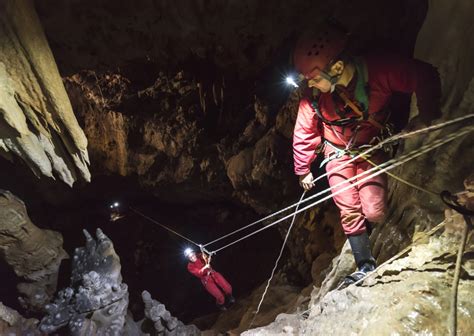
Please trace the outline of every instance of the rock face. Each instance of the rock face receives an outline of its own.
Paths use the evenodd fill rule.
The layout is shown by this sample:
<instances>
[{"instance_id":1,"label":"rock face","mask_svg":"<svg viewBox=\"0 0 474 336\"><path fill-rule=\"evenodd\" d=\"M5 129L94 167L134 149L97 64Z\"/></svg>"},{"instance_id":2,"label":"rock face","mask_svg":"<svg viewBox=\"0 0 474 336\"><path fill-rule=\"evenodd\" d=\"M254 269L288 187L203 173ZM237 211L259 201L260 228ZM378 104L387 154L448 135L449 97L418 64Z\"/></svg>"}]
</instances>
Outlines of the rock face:
<instances>
[{"instance_id":1,"label":"rock face","mask_svg":"<svg viewBox=\"0 0 474 336\"><path fill-rule=\"evenodd\" d=\"M387 4L382 11L373 0L367 0L357 6L343 1L317 3L276 1L272 3L254 2L224 3L215 0L197 5L183 1L154 4L142 0L133 5L75 1L60 3L53 1L37 1L37 7L61 69L66 78L67 91L90 143L89 148L94 172L137 177L140 184L162 199L184 202L226 200L235 200L250 206L260 213L267 213L297 198L299 188L292 171L291 138L298 97L295 93L287 100L289 92L280 85L283 71L287 68L290 50L297 34L318 24L326 17L336 16L354 32L354 44L364 50L369 41L386 37L397 51L411 53L414 37L424 14L425 1ZM370 28L363 25L370 20Z\"/></svg>"},{"instance_id":2,"label":"rock face","mask_svg":"<svg viewBox=\"0 0 474 336\"><path fill-rule=\"evenodd\" d=\"M28 216L24 203L8 191L0 190L0 252L7 265L11 267L19 278L17 288L20 294L20 302L24 308L34 312L43 311L44 305L50 301L56 290L57 280L60 263L67 255L62 246L63 240L60 233L48 230L41 230L32 223Z\"/></svg>"},{"instance_id":3,"label":"rock face","mask_svg":"<svg viewBox=\"0 0 474 336\"><path fill-rule=\"evenodd\" d=\"M21 316L18 312L4 305L0 301L0 335L15 335L36 336L41 334L37 329L37 325L39 321L35 319L26 319Z\"/></svg>"},{"instance_id":4,"label":"rock face","mask_svg":"<svg viewBox=\"0 0 474 336\"><path fill-rule=\"evenodd\" d=\"M217 146L205 140L205 131L202 126L206 122L204 114L199 111L199 91L198 84L182 72L171 79L162 74L152 86L140 91L131 92L128 79L122 76L111 74L97 75L88 71L67 79L66 85L74 102L76 111L83 122L90 141L90 152L94 161L98 163L94 168L98 174L113 172L125 176L135 174L142 177L143 186L161 191L166 190L166 199L178 197L185 202L222 197L225 190L230 194L230 188L226 184L225 168L219 157L219 152ZM199 187L207 184L212 187L204 189ZM102 89L96 85L108 85ZM181 188L169 187L180 184ZM115 111L126 109L127 113ZM191 192L200 189L197 193Z\"/></svg>"},{"instance_id":5,"label":"rock face","mask_svg":"<svg viewBox=\"0 0 474 336\"><path fill-rule=\"evenodd\" d=\"M235 198L261 212L267 212L277 202L281 202L281 195L293 195L297 187L292 181L290 146L287 140L275 127L271 127L267 108L257 101L251 106L254 116L231 116L213 119L212 112L206 111L206 104L213 104L214 110L220 103L215 104L213 98L205 97L200 84L189 73L181 72L170 78L161 72L152 86L139 91L134 90L128 79L121 75L112 73L98 74L89 71L74 75L66 80L66 85L75 110L83 124L90 143L89 149L96 174L117 173L124 176L137 175L142 186L153 191L155 195L168 201L178 198L181 202L210 201ZM271 196L267 194L267 185L287 181L281 187L281 194ZM244 131L239 135L241 127Z\"/></svg>"},{"instance_id":6,"label":"rock face","mask_svg":"<svg viewBox=\"0 0 474 336\"><path fill-rule=\"evenodd\" d=\"M90 336L91 335L127 335L131 336L152 335L175 336L193 335L200 336L200 331L193 325L187 326L171 315L162 304L152 299L150 294L145 290L142 295L145 306L145 319L137 323L127 310L129 302L128 287L122 280L120 260L114 249L112 242L101 230L97 229L95 240L85 229L86 246L82 248L77 248L73 257L71 281L70 286L58 292L57 296L53 303L46 305L48 315L43 318L39 326L40 331L48 334L57 332L61 334Z\"/></svg>"},{"instance_id":7,"label":"rock face","mask_svg":"<svg viewBox=\"0 0 474 336\"><path fill-rule=\"evenodd\" d=\"M59 292L55 301L47 306L48 315L42 319L40 327L41 332L51 333L65 327L71 335L121 335L125 327L128 303L128 292L127 285L122 282L120 261L109 238L98 228L96 235L96 239L92 238L88 232L84 231L86 239L86 247L76 249L73 259L71 281L71 285Z\"/></svg>"},{"instance_id":8,"label":"rock face","mask_svg":"<svg viewBox=\"0 0 474 336\"><path fill-rule=\"evenodd\" d=\"M341 254L322 287L315 289L309 310L303 314L281 314L275 322L266 327L248 331L244 335L341 335L347 334L348 330L355 335L403 334L408 335L431 334L448 334L448 322L453 312L450 308L453 297L453 267L461 240L461 232L466 224L462 215L452 210L447 210L444 222L438 226L444 230L432 230L430 234L419 233L413 245L402 252L389 262L381 266L364 280L361 286L351 286L342 290L332 290L340 279L342 274L348 270L343 260L350 258L350 252ZM474 329L472 318L474 307L471 295L474 285L472 280L473 266L471 255L474 251L474 239L472 233L463 253L461 276L458 284L457 317L457 331L459 335L471 334ZM460 203L470 206L474 200L473 185L469 184L469 190L462 194Z\"/></svg>"},{"instance_id":9,"label":"rock face","mask_svg":"<svg viewBox=\"0 0 474 336\"><path fill-rule=\"evenodd\" d=\"M145 305L145 317L153 323L153 334L167 336L197 336L201 335L200 329L193 325L186 326L169 312L164 305L155 300L153 300L149 292L145 291L142 294L143 301ZM147 333L147 319L142 324L141 330Z\"/></svg>"},{"instance_id":10,"label":"rock face","mask_svg":"<svg viewBox=\"0 0 474 336\"><path fill-rule=\"evenodd\" d=\"M53 178L58 178L71 186L80 177L87 181L91 180L88 168L87 140L74 115L55 62L37 15L31 1L27 0L15 1L5 0L0 2L0 34L3 38L0 43L0 154L8 159L19 158L25 162L39 178L42 175Z\"/></svg>"},{"instance_id":11,"label":"rock face","mask_svg":"<svg viewBox=\"0 0 474 336\"><path fill-rule=\"evenodd\" d=\"M248 205L260 213L267 213L295 200L299 191L291 166L291 137L299 93L287 96L276 84L280 78L266 78L269 66L278 69L295 36L323 17L335 16L356 33L351 40L366 50L371 39L382 37L394 40L397 51L411 54L416 33L425 13L427 1L402 1L386 3L382 9L378 1L349 2L342 0L327 2L234 2L210 1L204 2L174 1L155 3L143 0L129 5L118 2L46 1L36 1L40 14L65 81L67 90L79 120L87 135L94 173L136 177L140 184L163 200L193 204L199 202L234 201ZM418 260L413 255L405 256L403 268L388 271L387 277L394 276L394 281L385 283L383 278L376 276L375 283L338 293L331 292L338 280L354 267L351 254L337 229L337 217L331 212L330 224L322 225L323 215L315 209L300 218L291 242L288 261L280 275L258 325L268 323L274 313L291 312L307 303L313 286L311 324L294 315L280 315L277 327L256 331L265 334L297 334L309 330L317 334L316 321L324 331L329 326L323 315L337 325L340 319L334 312L344 313L352 296L356 297L354 316L360 319L368 315L365 310L386 312L389 307L384 300L377 307L364 305L369 291L374 289L374 297L382 299L383 285L400 294L399 284L409 285L411 302L421 308L413 313L393 296L393 306L408 314L407 321L398 317L386 322L396 329L414 333L426 327L422 311L433 317L440 312L422 302L432 300L426 289L426 281L433 281L440 297L433 302L445 306L447 296L441 285L446 280L444 270L451 265L454 244L448 236L418 246L424 256ZM419 36L416 55L438 66L444 83L444 119L470 113L473 106L472 53L461 47L473 45L469 13L473 10L469 2L456 1L446 5L432 2L426 23ZM412 238L440 221L442 204L437 198L423 195L402 184L391 181L390 210L387 222L377 227L373 234L374 252L380 264L412 242ZM437 192L444 188L459 189L462 179L471 171L473 156L465 150L473 147L473 137L466 137L405 166L394 173ZM106 314L105 325L89 318L71 299L79 289L91 296L103 275L92 267L71 285L72 292L63 291L52 316L42 325L52 330L77 319L87 327L97 326L106 329L111 317L100 304L97 315ZM248 306L240 307L230 324L218 319L217 325L245 330L261 293L257 291ZM452 131L455 127L407 141L400 150L401 154ZM116 323L129 326L120 300ZM438 40L449 46L453 40L461 42L460 48L439 48ZM290 284L312 282L299 297L300 288ZM468 278L463 278L462 293L469 288ZM102 289L108 305L112 291ZM425 270L420 275L412 268L416 265ZM435 254L438 248L446 249L446 255ZM343 326L358 328L353 320ZM342 245L342 254L330 262ZM367 325L376 326L376 321L367 319ZM415 293L420 293L421 301L416 301ZM363 334L370 329L354 329ZM64 315L67 306L73 312ZM268 18L269 12L278 24ZM446 22L454 16L456 22Z\"/></svg>"}]
</instances>

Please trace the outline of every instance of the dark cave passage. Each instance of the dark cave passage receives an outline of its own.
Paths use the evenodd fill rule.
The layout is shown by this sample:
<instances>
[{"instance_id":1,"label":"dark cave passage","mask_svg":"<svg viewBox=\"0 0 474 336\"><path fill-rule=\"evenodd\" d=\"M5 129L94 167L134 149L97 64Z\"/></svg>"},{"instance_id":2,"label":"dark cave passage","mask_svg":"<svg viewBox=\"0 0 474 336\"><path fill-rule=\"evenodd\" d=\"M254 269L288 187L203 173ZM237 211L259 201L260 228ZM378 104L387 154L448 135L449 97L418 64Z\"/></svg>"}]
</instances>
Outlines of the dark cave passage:
<instances>
[{"instance_id":1,"label":"dark cave passage","mask_svg":"<svg viewBox=\"0 0 474 336\"><path fill-rule=\"evenodd\" d=\"M124 282L129 286L130 300L129 308L136 320L143 319L143 304L140 292L146 290L159 299L174 316L187 323L197 318L218 312L214 299L203 289L201 282L187 271L187 260L183 254L184 249L193 245L129 210L130 206L199 243L206 243L245 225L260 217L251 209L228 201L209 203L181 204L166 204L138 187L134 180L127 178L98 176L90 183L71 192L65 189L51 196L59 203L52 204L42 199L33 190L12 187L24 199L32 221L41 228L55 230L63 235L65 251L72 257L75 248L85 245L82 229L94 233L98 227L113 241L115 249L120 258ZM233 286L236 298L244 297L269 277L283 239L277 228L271 228L214 255L212 264L215 269L224 275ZM2 286L4 302L16 308L16 277L2 266ZM70 259L62 261L58 289L69 285ZM125 217L111 222L109 205L116 201L120 203L121 212ZM211 246L217 248L234 240L233 236ZM236 239L251 231L245 230ZM28 178L30 172L24 171L24 177ZM2 174L6 187L8 179Z\"/></svg>"}]
</instances>

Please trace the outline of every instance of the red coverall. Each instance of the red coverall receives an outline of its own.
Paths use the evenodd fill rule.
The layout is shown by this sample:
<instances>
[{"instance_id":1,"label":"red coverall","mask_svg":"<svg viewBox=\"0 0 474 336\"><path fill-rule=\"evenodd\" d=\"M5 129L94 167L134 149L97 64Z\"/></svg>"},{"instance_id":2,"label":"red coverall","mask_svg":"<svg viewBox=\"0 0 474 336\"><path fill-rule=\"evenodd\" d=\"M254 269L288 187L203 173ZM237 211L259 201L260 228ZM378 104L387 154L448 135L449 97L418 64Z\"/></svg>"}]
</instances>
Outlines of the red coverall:
<instances>
[{"instance_id":1,"label":"red coverall","mask_svg":"<svg viewBox=\"0 0 474 336\"><path fill-rule=\"evenodd\" d=\"M198 253L196 262L189 262L187 266L188 271L200 279L203 285L210 294L215 298L218 305L223 305L225 302L225 295L232 295L232 288L231 286L222 275L211 268L208 268L201 271L201 270L206 264L201 253Z\"/></svg>"},{"instance_id":2,"label":"red coverall","mask_svg":"<svg viewBox=\"0 0 474 336\"><path fill-rule=\"evenodd\" d=\"M387 117L383 109L388 102L393 92L416 93L420 120L426 122L441 116L439 108L440 88L439 76L435 68L428 64L414 59L406 59L393 56L370 55L363 58L367 67L368 77L368 98L369 102L368 113L376 120L383 123ZM300 102L293 138L294 167L296 175L304 175L310 172L310 165L317 155L315 150L325 139L339 147L344 148L351 139L357 124L361 125L353 142L355 147L369 143L381 130L366 121L357 122L352 125L344 126L331 126L322 121L316 114L312 106L312 99L308 93ZM362 233L366 230L365 221L376 222L382 220L385 214L386 204L386 177L382 174L337 195L333 198L341 213L341 223L346 235L354 235ZM362 159L345 166L340 170L328 175L329 184L332 186L371 168L369 163ZM321 93L315 98L323 116L331 122L340 118L336 112L334 104L338 104L338 100L333 100L330 93ZM327 163L326 171L329 171L349 160L350 156L344 155ZM357 74L351 81L346 88L342 88L350 99L354 101L354 91ZM326 157L333 153L334 149L326 145L324 151ZM376 154L371 159L379 162L383 159L380 154ZM341 188L346 187L348 183L344 183L341 187L333 189L333 193ZM345 109L342 102L338 105L340 110ZM351 110L347 116L357 116Z\"/></svg>"}]
</instances>

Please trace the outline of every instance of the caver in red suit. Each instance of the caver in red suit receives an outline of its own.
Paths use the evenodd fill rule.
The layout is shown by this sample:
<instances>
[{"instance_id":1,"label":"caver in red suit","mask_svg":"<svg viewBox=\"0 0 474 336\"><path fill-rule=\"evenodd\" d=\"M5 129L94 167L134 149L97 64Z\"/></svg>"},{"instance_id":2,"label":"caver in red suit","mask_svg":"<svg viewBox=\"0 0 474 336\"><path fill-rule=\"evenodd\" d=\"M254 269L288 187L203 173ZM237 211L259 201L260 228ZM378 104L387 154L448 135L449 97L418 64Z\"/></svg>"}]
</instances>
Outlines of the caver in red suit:
<instances>
[{"instance_id":1,"label":"caver in red suit","mask_svg":"<svg viewBox=\"0 0 474 336\"><path fill-rule=\"evenodd\" d=\"M233 303L234 299L232 296L232 287L228 282L221 274L210 267L206 267L206 262L204 259L203 254L199 253L198 254L191 251L187 251L186 254L189 260L187 267L188 271L200 279L206 290L216 299L216 303L218 307L223 308L225 303L225 298L228 297L229 303Z\"/></svg>"},{"instance_id":2,"label":"caver in red suit","mask_svg":"<svg viewBox=\"0 0 474 336\"><path fill-rule=\"evenodd\" d=\"M439 109L440 87L439 77L435 68L428 64L417 60L391 55L369 55L358 58L351 58L344 52L347 36L336 27L326 27L315 34L302 37L295 48L294 63L298 72L305 77L308 86L300 102L293 138L294 169L300 180L302 187L309 191L314 185L310 167L319 153L323 154L327 162L326 171L335 171L328 175L329 185L333 186L374 167L363 158L343 167L341 166L352 158L341 149L357 150L360 146L372 143L381 133L388 116L386 107L393 93L416 94L419 113L418 119L424 124L441 115ZM386 177L383 173L332 197L340 210L342 227L349 240L359 271L352 274L349 280L355 281L375 268L375 261L371 254L370 245L366 231L369 222L380 222L384 218L386 207ZM377 152L370 159L378 163L383 162L383 155ZM339 187L333 188L333 193L345 187L348 183L344 183Z\"/></svg>"}]
</instances>

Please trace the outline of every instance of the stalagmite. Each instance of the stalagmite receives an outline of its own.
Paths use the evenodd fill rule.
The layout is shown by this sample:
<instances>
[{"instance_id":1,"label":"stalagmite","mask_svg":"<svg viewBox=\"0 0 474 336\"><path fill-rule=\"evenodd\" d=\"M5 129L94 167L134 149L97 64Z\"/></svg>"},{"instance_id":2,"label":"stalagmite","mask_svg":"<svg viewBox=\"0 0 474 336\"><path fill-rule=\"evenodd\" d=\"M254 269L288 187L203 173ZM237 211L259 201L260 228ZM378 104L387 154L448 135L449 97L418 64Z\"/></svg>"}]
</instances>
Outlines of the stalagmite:
<instances>
[{"instance_id":1,"label":"stalagmite","mask_svg":"<svg viewBox=\"0 0 474 336\"><path fill-rule=\"evenodd\" d=\"M74 254L70 287L65 288L58 293L54 302L45 307L49 314L41 320L40 331L50 333L67 326L71 334L78 335L90 335L94 334L121 335L124 328L127 313L128 301L128 287L122 281L120 260L115 251L112 242L101 230L97 229L95 240L85 229L86 247L77 248ZM90 318L88 314L94 312Z\"/></svg>"},{"instance_id":2,"label":"stalagmite","mask_svg":"<svg viewBox=\"0 0 474 336\"><path fill-rule=\"evenodd\" d=\"M155 330L159 335L168 336L177 335L198 336L202 334L197 327L193 325L185 325L175 317L172 316L165 306L156 300L152 299L151 294L147 291L142 291L142 297L145 307L145 316L149 321L153 322L153 326ZM143 325L147 325L145 321Z\"/></svg>"}]
</instances>

